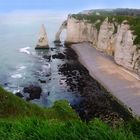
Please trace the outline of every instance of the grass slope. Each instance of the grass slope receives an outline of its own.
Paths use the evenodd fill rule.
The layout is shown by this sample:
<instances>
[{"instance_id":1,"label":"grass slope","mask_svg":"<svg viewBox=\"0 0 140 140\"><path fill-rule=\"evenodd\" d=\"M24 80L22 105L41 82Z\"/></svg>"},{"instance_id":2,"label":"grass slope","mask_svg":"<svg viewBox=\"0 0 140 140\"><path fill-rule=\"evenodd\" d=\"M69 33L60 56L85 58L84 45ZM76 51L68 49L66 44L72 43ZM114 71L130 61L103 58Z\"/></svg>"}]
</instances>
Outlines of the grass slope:
<instances>
[{"instance_id":1,"label":"grass slope","mask_svg":"<svg viewBox=\"0 0 140 140\"><path fill-rule=\"evenodd\" d=\"M59 101L55 102L54 106L51 108L42 108L34 104L29 103L24 101L18 97L17 97L1 88L0 89L0 117L3 118L15 118L32 117L38 117L42 119L57 119L63 121L70 119L78 119L77 115L70 106L69 106L67 101Z\"/></svg>"},{"instance_id":2,"label":"grass slope","mask_svg":"<svg viewBox=\"0 0 140 140\"><path fill-rule=\"evenodd\" d=\"M101 121L97 119L95 119L92 121L88 123L82 122L79 118L75 112L69 105L67 101L57 101L52 108L41 108L33 104L28 103L13 95L0 88L0 140L136 140L140 139L140 122L136 120L134 120L130 123L113 128L105 124Z\"/></svg>"}]
</instances>

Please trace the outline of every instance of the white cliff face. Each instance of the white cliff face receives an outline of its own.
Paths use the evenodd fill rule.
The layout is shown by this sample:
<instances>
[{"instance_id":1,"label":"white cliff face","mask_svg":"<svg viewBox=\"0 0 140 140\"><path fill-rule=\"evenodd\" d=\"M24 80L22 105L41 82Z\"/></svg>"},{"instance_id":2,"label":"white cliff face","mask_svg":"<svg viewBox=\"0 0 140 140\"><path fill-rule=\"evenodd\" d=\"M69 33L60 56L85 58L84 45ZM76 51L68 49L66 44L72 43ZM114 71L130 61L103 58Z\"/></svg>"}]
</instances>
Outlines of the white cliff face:
<instances>
[{"instance_id":1,"label":"white cliff face","mask_svg":"<svg viewBox=\"0 0 140 140\"><path fill-rule=\"evenodd\" d=\"M114 31L115 30L114 25L113 23L109 23L108 20L108 18L106 18L101 25L100 28L98 37L97 48L98 49L107 53L111 55L113 55L114 51L114 40L115 36L113 35Z\"/></svg>"},{"instance_id":2,"label":"white cliff face","mask_svg":"<svg viewBox=\"0 0 140 140\"><path fill-rule=\"evenodd\" d=\"M130 27L127 23L127 21L123 21L121 25L117 25L117 33L114 34L115 28L115 27L114 23L110 23L108 20L108 18L106 18L101 25L100 28L98 36L98 39L96 48L101 51L105 52L110 55L113 56L116 63L130 70L133 70L138 71L140 55L140 53L137 52L137 47L138 46L134 45L134 41L135 37L130 29Z\"/></svg>"},{"instance_id":3,"label":"white cliff face","mask_svg":"<svg viewBox=\"0 0 140 140\"><path fill-rule=\"evenodd\" d=\"M67 20L67 35L66 42L72 43L91 42L95 48L106 53L112 56L117 64L122 66L130 70L132 70L140 74L140 50L137 50L137 45L134 45L134 41L135 37L136 37L130 29L130 27L127 23L127 21L123 21L122 24L119 24L114 21L113 22L109 22L107 17L102 23L101 23L99 31L97 30L96 25L97 24L101 21L98 20L94 22L96 23L89 23L86 21L82 20L78 20L70 16L69 16Z\"/></svg>"},{"instance_id":4,"label":"white cliff face","mask_svg":"<svg viewBox=\"0 0 140 140\"><path fill-rule=\"evenodd\" d=\"M136 45L133 44L134 40L134 34L133 36L131 29L130 31L130 26L127 24L122 23L122 24L118 26L118 31L116 36L115 49L115 53L114 58L117 64L121 65L129 69L133 69L133 57L136 51Z\"/></svg>"},{"instance_id":5,"label":"white cliff face","mask_svg":"<svg viewBox=\"0 0 140 140\"><path fill-rule=\"evenodd\" d=\"M114 54L114 47L115 35L113 35L115 28L113 23L109 23L107 17L105 20L101 25L99 32L98 31L96 27L96 24L100 23L100 20L95 21L95 23L94 24L88 23L89 22L83 20L83 21L76 20L75 18L69 17L67 21L67 37L66 42L76 43L85 42L90 42L94 44L92 45L101 51L105 51L107 54L112 55Z\"/></svg>"},{"instance_id":6,"label":"white cliff face","mask_svg":"<svg viewBox=\"0 0 140 140\"><path fill-rule=\"evenodd\" d=\"M69 17L67 21L67 35L66 42L78 43L81 42L93 42L93 38L95 41L97 37L97 30L94 25L93 25L89 23L84 21L80 21L75 19L71 17Z\"/></svg>"},{"instance_id":7,"label":"white cliff face","mask_svg":"<svg viewBox=\"0 0 140 140\"><path fill-rule=\"evenodd\" d=\"M138 75L140 76L140 50L136 50L138 51L135 51L133 58L133 68Z\"/></svg>"},{"instance_id":8,"label":"white cliff face","mask_svg":"<svg viewBox=\"0 0 140 140\"><path fill-rule=\"evenodd\" d=\"M38 42L36 48L37 49L42 48L40 49L47 48L48 48L48 39L45 27L46 26L42 25L40 30L39 35Z\"/></svg>"}]
</instances>

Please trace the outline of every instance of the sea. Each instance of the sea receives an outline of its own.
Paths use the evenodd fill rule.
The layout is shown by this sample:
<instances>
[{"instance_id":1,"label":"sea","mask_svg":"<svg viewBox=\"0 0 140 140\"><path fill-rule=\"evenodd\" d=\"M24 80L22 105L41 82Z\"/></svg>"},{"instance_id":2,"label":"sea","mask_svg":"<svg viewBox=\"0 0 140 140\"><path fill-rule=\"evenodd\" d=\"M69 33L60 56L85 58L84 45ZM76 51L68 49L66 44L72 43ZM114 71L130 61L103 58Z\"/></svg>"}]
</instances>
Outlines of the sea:
<instances>
[{"instance_id":1,"label":"sea","mask_svg":"<svg viewBox=\"0 0 140 140\"><path fill-rule=\"evenodd\" d=\"M54 60L50 63L45 60L42 56L52 52L46 51L36 51L35 49L38 39L38 35L42 24L44 24L46 28L47 36L48 34L49 44L50 48L54 48L55 46L53 41L55 40L55 35L64 20L66 19L67 15L59 15L56 13L50 14L52 13L38 12L19 12L17 11L12 13L0 14L0 86L4 87L7 90L15 94L19 92L23 91L23 88L29 85L37 85L41 87L43 91L41 99L36 99L31 101L38 104L42 106L52 106L55 101L58 100L65 99L72 103L76 102L78 101L77 94L67 91L67 86L62 79L62 75L59 74L58 69L58 64L61 64L65 62L58 60ZM40 83L39 80L41 77L42 79L46 76L42 75L45 70L47 74L51 73L51 77L47 77L45 80L47 82L44 84ZM64 42L66 35L66 31L63 31L61 37L61 41ZM60 79L61 80L61 86L60 83ZM48 97L48 93L50 93L49 95Z\"/></svg>"}]
</instances>

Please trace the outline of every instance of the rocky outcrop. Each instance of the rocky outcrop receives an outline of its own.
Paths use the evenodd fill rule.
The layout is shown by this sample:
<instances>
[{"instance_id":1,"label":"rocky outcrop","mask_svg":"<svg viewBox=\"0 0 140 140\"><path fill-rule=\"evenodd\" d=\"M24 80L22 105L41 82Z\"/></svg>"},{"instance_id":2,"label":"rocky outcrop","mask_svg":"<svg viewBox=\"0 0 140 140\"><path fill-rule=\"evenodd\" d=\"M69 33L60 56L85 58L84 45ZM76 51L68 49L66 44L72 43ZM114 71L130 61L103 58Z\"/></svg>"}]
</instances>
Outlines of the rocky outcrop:
<instances>
[{"instance_id":1,"label":"rocky outcrop","mask_svg":"<svg viewBox=\"0 0 140 140\"><path fill-rule=\"evenodd\" d=\"M106 18L101 25L100 28L98 36L98 40L95 45L97 48L98 49L101 51L103 51L110 55L113 55L114 51L115 47L114 49L114 38L115 36L113 35L114 31L114 25L113 23L109 23L108 20L108 18Z\"/></svg>"},{"instance_id":2,"label":"rocky outcrop","mask_svg":"<svg viewBox=\"0 0 140 140\"><path fill-rule=\"evenodd\" d=\"M42 91L41 87L32 85L31 85L27 87L24 87L23 91L24 93L28 93L29 94L29 98L26 99L28 100L39 99L41 95Z\"/></svg>"},{"instance_id":3,"label":"rocky outcrop","mask_svg":"<svg viewBox=\"0 0 140 140\"><path fill-rule=\"evenodd\" d=\"M128 24L126 20L124 20L121 24L116 22L113 18L110 22L108 18L107 18L103 21L97 20L93 23L89 23L88 21L84 20L78 20L71 16L68 16L67 23L67 33L66 42L70 43L74 43L89 42L93 44L93 47L110 55L113 57L116 63L130 70L132 70L140 74L140 50L137 49L139 45L135 45L134 42L136 36L134 35L132 30L130 29L130 25Z\"/></svg>"},{"instance_id":4,"label":"rocky outcrop","mask_svg":"<svg viewBox=\"0 0 140 140\"><path fill-rule=\"evenodd\" d=\"M62 42L60 40L60 36L63 30L67 28L67 21L64 21L56 34L55 39L56 44L58 42Z\"/></svg>"},{"instance_id":5,"label":"rocky outcrop","mask_svg":"<svg viewBox=\"0 0 140 140\"><path fill-rule=\"evenodd\" d=\"M93 42L94 39L96 42L97 38L97 28L96 30L95 25L89 23L84 21L79 21L75 19L70 16L69 15L67 22L67 33L66 42L78 43L81 42Z\"/></svg>"},{"instance_id":6,"label":"rocky outcrop","mask_svg":"<svg viewBox=\"0 0 140 140\"><path fill-rule=\"evenodd\" d=\"M134 61L133 57L136 52L136 45L133 44L134 40L134 35L133 35L129 25L125 23L125 21L120 25L118 26L118 30L116 35L115 48L114 58L117 64L121 65L129 69L133 69L134 65L133 67L133 61Z\"/></svg>"},{"instance_id":7,"label":"rocky outcrop","mask_svg":"<svg viewBox=\"0 0 140 140\"><path fill-rule=\"evenodd\" d=\"M45 49L49 47L48 43L48 39L45 27L46 26L42 25L40 31L37 45L35 49Z\"/></svg>"},{"instance_id":8,"label":"rocky outcrop","mask_svg":"<svg viewBox=\"0 0 140 140\"><path fill-rule=\"evenodd\" d=\"M140 53L138 53L137 47L134 43L135 35L133 35L133 31L131 31L130 26L125 20L120 24L115 23L115 21L113 22L109 22L107 17L102 23L98 34L98 40L96 44L95 44L97 49L101 51L105 52L110 55L113 56L116 63L130 70L139 71L138 69L139 65ZM115 34L115 28L116 28L117 32Z\"/></svg>"},{"instance_id":9,"label":"rocky outcrop","mask_svg":"<svg viewBox=\"0 0 140 140\"><path fill-rule=\"evenodd\" d=\"M133 59L132 63L133 61L133 68L140 77L140 50L137 50L134 54Z\"/></svg>"}]
</instances>

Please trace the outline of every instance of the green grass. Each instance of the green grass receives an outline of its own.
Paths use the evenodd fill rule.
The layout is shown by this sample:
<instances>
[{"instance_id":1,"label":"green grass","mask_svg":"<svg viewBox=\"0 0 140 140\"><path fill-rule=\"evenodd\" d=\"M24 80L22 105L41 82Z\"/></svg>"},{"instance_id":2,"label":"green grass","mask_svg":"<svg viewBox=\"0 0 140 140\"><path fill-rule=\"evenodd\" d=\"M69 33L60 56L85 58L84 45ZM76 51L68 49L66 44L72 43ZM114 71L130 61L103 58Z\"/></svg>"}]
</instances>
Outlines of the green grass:
<instances>
[{"instance_id":1,"label":"green grass","mask_svg":"<svg viewBox=\"0 0 140 140\"><path fill-rule=\"evenodd\" d=\"M88 123L82 122L75 112L70 106L67 101L59 101L55 102L54 106L50 108L42 108L34 104L28 103L6 91L0 88L0 140L136 140L140 139L140 121L136 120L132 120L131 122L113 128L104 123L98 119L93 120Z\"/></svg>"},{"instance_id":2,"label":"green grass","mask_svg":"<svg viewBox=\"0 0 140 140\"><path fill-rule=\"evenodd\" d=\"M131 129L119 128L115 129L108 126L102 122L97 119L87 124L79 120L71 120L63 122L56 120L42 120L38 118L27 118L23 119L14 121L7 120L7 121L0 120L0 139L3 140L138 140L139 138L134 134L129 130Z\"/></svg>"},{"instance_id":3,"label":"green grass","mask_svg":"<svg viewBox=\"0 0 140 140\"><path fill-rule=\"evenodd\" d=\"M1 88L0 89L0 117L3 118L15 118L30 117L35 116L33 117L38 117L42 119L56 119L64 121L70 119L78 119L78 117L76 113L71 107L67 101L59 101L55 102L53 107L49 108L42 108L34 104L29 103L24 101L18 97L17 97Z\"/></svg>"},{"instance_id":4,"label":"green grass","mask_svg":"<svg viewBox=\"0 0 140 140\"><path fill-rule=\"evenodd\" d=\"M134 44L139 45L140 45L140 17L130 16L115 16L110 14L108 15L100 15L98 16L94 14L87 15L81 14L74 14L71 16L78 20L88 20L86 21L90 23L94 23L98 20L102 21L96 25L97 30L99 31L101 24L105 19L107 16L109 21L110 22L114 22L113 19L115 19L115 21L119 24L120 24L125 20L127 20L129 25L130 25L131 30L132 30L134 35L136 35L136 39L134 40ZM117 27L115 27L115 29L114 33L116 33Z\"/></svg>"}]
</instances>

